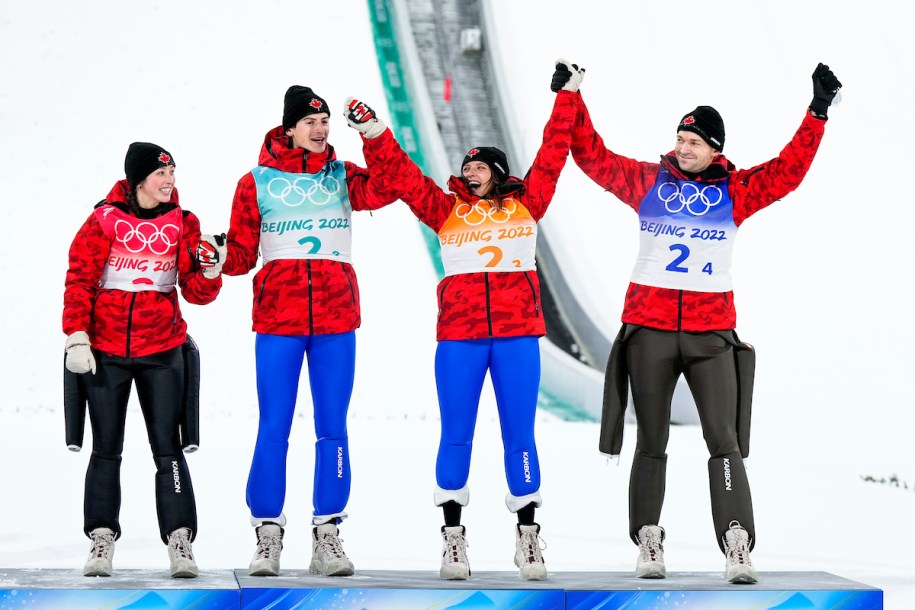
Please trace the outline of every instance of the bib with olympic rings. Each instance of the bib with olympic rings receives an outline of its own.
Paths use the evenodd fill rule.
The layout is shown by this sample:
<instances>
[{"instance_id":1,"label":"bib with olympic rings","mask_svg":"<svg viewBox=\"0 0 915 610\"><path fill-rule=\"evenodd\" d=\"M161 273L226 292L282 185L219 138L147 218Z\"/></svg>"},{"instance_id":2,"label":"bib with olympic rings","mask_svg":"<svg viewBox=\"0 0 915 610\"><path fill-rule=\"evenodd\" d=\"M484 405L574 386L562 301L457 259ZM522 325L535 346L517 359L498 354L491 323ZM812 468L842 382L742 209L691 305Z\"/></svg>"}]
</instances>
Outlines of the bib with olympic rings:
<instances>
[{"instance_id":1,"label":"bib with olympic rings","mask_svg":"<svg viewBox=\"0 0 915 610\"><path fill-rule=\"evenodd\" d=\"M537 225L527 209L517 199L505 198L502 211L485 200L467 201L457 198L450 214L438 233L441 249L441 257L446 276L467 273L494 271L530 271L536 268L535 257Z\"/></svg>"},{"instance_id":2,"label":"bib with olympic rings","mask_svg":"<svg viewBox=\"0 0 915 610\"><path fill-rule=\"evenodd\" d=\"M727 181L710 184L678 179L662 168L654 185L642 200L639 210L640 234L640 249L631 278L631 282L657 287L704 292L726 292L732 290L731 266L737 227L733 218L733 207L728 192Z\"/></svg>"},{"instance_id":3,"label":"bib with olympic rings","mask_svg":"<svg viewBox=\"0 0 915 610\"><path fill-rule=\"evenodd\" d=\"M137 292L153 290L169 293L175 289L177 278L178 245L182 231L182 211L178 208L155 218L141 219L126 213L114 206L106 205L96 209L94 213L110 243L110 248L100 283L101 288Z\"/></svg>"},{"instance_id":4,"label":"bib with olympic rings","mask_svg":"<svg viewBox=\"0 0 915 610\"><path fill-rule=\"evenodd\" d=\"M261 166L251 171L257 185L257 199L261 218L260 237L260 248L264 263L279 259L328 259L351 263L352 239L351 219L352 209L348 196L345 167L341 161L332 161L326 171L312 174L286 172L273 168Z\"/></svg>"}]
</instances>

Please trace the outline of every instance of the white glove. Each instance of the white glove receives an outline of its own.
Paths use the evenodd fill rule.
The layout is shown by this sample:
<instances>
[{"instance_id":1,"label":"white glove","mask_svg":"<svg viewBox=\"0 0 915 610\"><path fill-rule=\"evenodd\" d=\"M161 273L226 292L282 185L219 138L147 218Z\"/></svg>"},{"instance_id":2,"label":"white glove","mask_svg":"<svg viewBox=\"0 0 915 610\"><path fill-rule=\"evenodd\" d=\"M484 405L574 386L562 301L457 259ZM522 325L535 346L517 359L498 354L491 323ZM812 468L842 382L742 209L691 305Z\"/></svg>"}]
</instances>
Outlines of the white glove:
<instances>
[{"instance_id":1,"label":"white glove","mask_svg":"<svg viewBox=\"0 0 915 610\"><path fill-rule=\"evenodd\" d=\"M78 331L68 336L65 346L66 354L65 365L68 371L78 374L96 373L96 362L91 350L89 337L87 332L83 331Z\"/></svg>"},{"instance_id":2,"label":"white glove","mask_svg":"<svg viewBox=\"0 0 915 610\"><path fill-rule=\"evenodd\" d=\"M564 59L557 59L555 62L555 71L551 83L551 91L556 92L563 90L574 92L578 90L585 73L585 69Z\"/></svg>"},{"instance_id":3,"label":"white glove","mask_svg":"<svg viewBox=\"0 0 915 610\"><path fill-rule=\"evenodd\" d=\"M350 96L345 102L344 111L345 117L349 126L358 131L367 139L372 139L382 134L388 127L378 118L373 110L366 104Z\"/></svg>"},{"instance_id":4,"label":"white glove","mask_svg":"<svg viewBox=\"0 0 915 610\"><path fill-rule=\"evenodd\" d=\"M201 240L197 248L196 256L201 268L204 276L209 279L214 279L219 276L227 254L226 237L225 233L220 235L201 235Z\"/></svg>"}]
</instances>

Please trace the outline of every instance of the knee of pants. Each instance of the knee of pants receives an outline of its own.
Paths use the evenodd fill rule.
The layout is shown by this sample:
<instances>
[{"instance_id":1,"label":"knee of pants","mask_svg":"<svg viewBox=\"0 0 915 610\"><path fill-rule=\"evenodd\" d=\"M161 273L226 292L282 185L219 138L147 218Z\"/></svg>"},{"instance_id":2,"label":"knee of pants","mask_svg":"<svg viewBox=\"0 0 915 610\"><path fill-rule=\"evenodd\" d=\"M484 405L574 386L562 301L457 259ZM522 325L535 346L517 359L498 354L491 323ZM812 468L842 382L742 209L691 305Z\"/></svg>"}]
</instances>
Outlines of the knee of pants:
<instances>
[{"instance_id":1,"label":"knee of pants","mask_svg":"<svg viewBox=\"0 0 915 610\"><path fill-rule=\"evenodd\" d=\"M466 485L469 473L472 445L468 443L455 445L451 444L444 444L440 445L436 463L436 482L441 489L451 490L461 489Z\"/></svg>"}]
</instances>

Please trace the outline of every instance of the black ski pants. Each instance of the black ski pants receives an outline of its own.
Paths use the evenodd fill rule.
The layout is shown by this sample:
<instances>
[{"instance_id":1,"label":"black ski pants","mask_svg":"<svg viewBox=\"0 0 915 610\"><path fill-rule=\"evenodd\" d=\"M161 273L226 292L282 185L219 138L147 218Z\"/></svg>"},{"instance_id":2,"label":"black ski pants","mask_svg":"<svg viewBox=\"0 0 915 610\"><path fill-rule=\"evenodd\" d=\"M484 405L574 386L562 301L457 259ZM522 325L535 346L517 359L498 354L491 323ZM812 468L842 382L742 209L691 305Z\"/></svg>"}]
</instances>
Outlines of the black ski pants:
<instances>
[{"instance_id":1,"label":"black ski pants","mask_svg":"<svg viewBox=\"0 0 915 610\"><path fill-rule=\"evenodd\" d=\"M640 328L627 340L626 349L637 429L637 443L631 472L629 496L630 534L635 542L641 526L659 524L665 491L666 468L672 398L678 378L684 375L696 404L703 434L710 456L708 467L713 523L719 547L724 549L722 539L731 521L736 520L746 529L755 544L755 532L750 489L738 444L737 429L738 382L733 347L722 337L712 332L690 333Z\"/></svg>"},{"instance_id":2,"label":"black ski pants","mask_svg":"<svg viewBox=\"0 0 915 610\"><path fill-rule=\"evenodd\" d=\"M127 409L132 386L134 382L145 423L155 466L155 494L160 536L166 543L168 534L178 528L190 528L193 538L197 531L196 503L188 468L181 450L178 431L183 409L183 395L185 368L182 349L178 348L143 357L129 358L109 355L93 350L97 364L97 373L84 375L93 441L93 447L86 475L84 502L84 530L87 534L98 526L110 528L120 537L119 515L121 500L120 474Z\"/></svg>"}]
</instances>

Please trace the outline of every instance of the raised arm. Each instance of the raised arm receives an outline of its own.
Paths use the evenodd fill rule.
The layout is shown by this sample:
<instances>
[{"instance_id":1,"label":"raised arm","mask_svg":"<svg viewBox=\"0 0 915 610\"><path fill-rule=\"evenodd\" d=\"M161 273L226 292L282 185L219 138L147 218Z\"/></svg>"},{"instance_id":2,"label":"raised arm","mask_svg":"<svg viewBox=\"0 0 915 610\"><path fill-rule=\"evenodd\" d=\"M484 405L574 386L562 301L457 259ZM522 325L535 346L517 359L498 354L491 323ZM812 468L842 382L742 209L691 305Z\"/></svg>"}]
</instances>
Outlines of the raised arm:
<instances>
[{"instance_id":1,"label":"raised arm","mask_svg":"<svg viewBox=\"0 0 915 610\"><path fill-rule=\"evenodd\" d=\"M413 162L370 107L358 100L349 97L343 109L348 125L361 133L364 139L372 144L364 146L365 159L377 193L385 196L390 195L402 199L419 219L435 231L439 230L453 207L454 199L423 174L421 169Z\"/></svg>"},{"instance_id":2,"label":"raised arm","mask_svg":"<svg viewBox=\"0 0 915 610\"><path fill-rule=\"evenodd\" d=\"M576 100L578 88L586 70L559 58L556 62L556 69L551 86L557 93L552 112L543 131L543 140L532 165L524 179L523 203L530 212L535 221L539 221L544 215L555 193L557 181L568 156L577 110ZM557 83L559 73L568 74L563 83Z\"/></svg>"},{"instance_id":3,"label":"raised arm","mask_svg":"<svg viewBox=\"0 0 915 610\"><path fill-rule=\"evenodd\" d=\"M842 85L827 65L820 63L813 73L813 99L799 128L792 139L776 158L748 170L740 170L730 185L730 193L734 206L735 223L739 225L748 217L795 190L802 182L812 163L824 134L828 109Z\"/></svg>"},{"instance_id":4,"label":"raised arm","mask_svg":"<svg viewBox=\"0 0 915 610\"><path fill-rule=\"evenodd\" d=\"M659 164L655 163L640 162L614 153L606 147L602 138L596 131L592 123L588 110L579 92L577 99L578 116L572 132L571 152L574 160L581 170L593 181L628 205L637 210L640 203L656 179Z\"/></svg>"}]
</instances>

